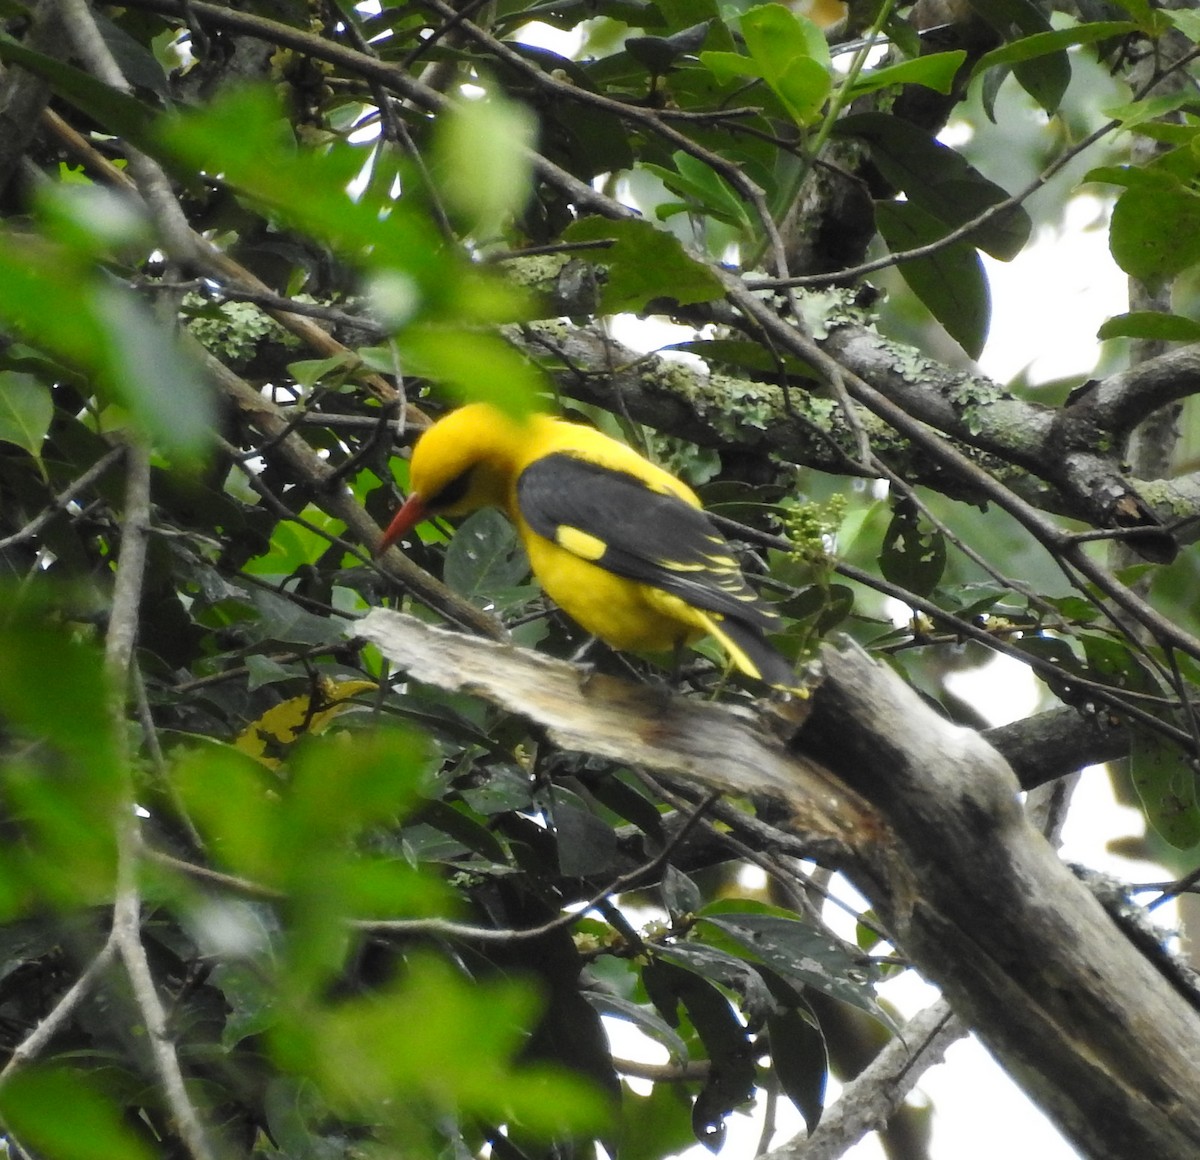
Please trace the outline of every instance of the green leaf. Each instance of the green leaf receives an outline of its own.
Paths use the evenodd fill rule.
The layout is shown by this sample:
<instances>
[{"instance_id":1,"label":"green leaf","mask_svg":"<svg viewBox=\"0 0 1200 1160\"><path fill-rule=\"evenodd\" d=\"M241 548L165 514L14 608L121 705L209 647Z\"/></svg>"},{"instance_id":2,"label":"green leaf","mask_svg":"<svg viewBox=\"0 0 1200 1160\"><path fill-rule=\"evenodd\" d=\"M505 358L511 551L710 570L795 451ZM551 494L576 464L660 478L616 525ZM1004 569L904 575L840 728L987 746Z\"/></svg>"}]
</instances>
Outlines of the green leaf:
<instances>
[{"instance_id":1,"label":"green leaf","mask_svg":"<svg viewBox=\"0 0 1200 1160\"><path fill-rule=\"evenodd\" d=\"M197 455L209 445L215 425L215 410L210 389L194 360L138 299L74 254L33 239L0 234L0 317L11 323L30 343L79 368L94 379L106 402L117 402L129 410L138 425L158 447L187 456Z\"/></svg>"},{"instance_id":2,"label":"green leaf","mask_svg":"<svg viewBox=\"0 0 1200 1160\"><path fill-rule=\"evenodd\" d=\"M1171 11L1165 11L1156 14L1167 19L1195 44L1200 43L1200 12L1186 9ZM1147 2L1146 7L1150 7Z\"/></svg>"},{"instance_id":3,"label":"green leaf","mask_svg":"<svg viewBox=\"0 0 1200 1160\"><path fill-rule=\"evenodd\" d=\"M562 233L566 242L611 240L614 245L593 257L583 250L581 256L604 267L607 272L601 295L601 308L604 313L641 312L655 299L668 297L682 305L714 300L722 296L723 288L719 280L705 265L689 256L677 238L645 221L635 220L614 221L598 217L588 217L575 222ZM706 167L701 167L709 177L717 177Z\"/></svg>"},{"instance_id":4,"label":"green leaf","mask_svg":"<svg viewBox=\"0 0 1200 1160\"><path fill-rule=\"evenodd\" d=\"M213 390L202 374L198 360L180 345L172 332L123 289L101 285L97 287L93 300L97 319L108 335L108 356L101 370L106 385L131 413L156 446L189 456L198 455L208 448L218 420Z\"/></svg>"},{"instance_id":5,"label":"green leaf","mask_svg":"<svg viewBox=\"0 0 1200 1160\"><path fill-rule=\"evenodd\" d=\"M1152 311L1126 313L1110 317L1099 329L1096 336L1102 340L1120 337L1169 341L1192 342L1200 341L1200 321L1173 314Z\"/></svg>"},{"instance_id":6,"label":"green leaf","mask_svg":"<svg viewBox=\"0 0 1200 1160\"><path fill-rule=\"evenodd\" d=\"M511 587L521 582L529 573L528 560L512 526L502 514L494 509L484 509L473 514L458 527L446 552L443 574L445 582L457 592L469 598L491 595L496 590Z\"/></svg>"},{"instance_id":7,"label":"green leaf","mask_svg":"<svg viewBox=\"0 0 1200 1160\"><path fill-rule=\"evenodd\" d=\"M446 1115L469 1116L517 1125L545 1139L569 1131L599 1131L609 1119L609 1108L595 1089L571 1075L534 1065L512 1065L537 1006L529 988L516 982L467 979L428 954L410 954L400 982L331 1006L316 1006L275 1029L272 1039L274 1053L281 1065L308 1075L342 1114L412 1129L413 1115L424 1106Z\"/></svg>"},{"instance_id":8,"label":"green leaf","mask_svg":"<svg viewBox=\"0 0 1200 1160\"><path fill-rule=\"evenodd\" d=\"M879 559L882 575L888 580L920 596L928 596L941 580L946 565L946 547L943 535L937 530L927 530L921 526L919 514L911 504L901 502L896 505L892 519L884 536Z\"/></svg>"},{"instance_id":9,"label":"green leaf","mask_svg":"<svg viewBox=\"0 0 1200 1160\"><path fill-rule=\"evenodd\" d=\"M987 53L978 60L972 70L972 79L993 67L1010 66L1081 44L1088 44L1138 31L1138 26L1131 21L1102 21L1036 33L1011 42Z\"/></svg>"},{"instance_id":10,"label":"green leaf","mask_svg":"<svg viewBox=\"0 0 1200 1160\"><path fill-rule=\"evenodd\" d=\"M1169 844L1178 849L1188 849L1200 842L1200 809L1196 789L1196 774L1177 746L1147 729L1138 728L1133 731L1130 758L1130 775L1140 799L1148 822Z\"/></svg>"},{"instance_id":11,"label":"green leaf","mask_svg":"<svg viewBox=\"0 0 1200 1160\"><path fill-rule=\"evenodd\" d=\"M1182 108L1190 108L1195 106L1195 94L1185 90L1180 92L1144 97L1140 100L1125 104L1107 107L1103 111L1104 115L1120 122L1123 129L1132 130L1142 127L1145 123L1164 118ZM1195 133L1196 125L1179 125L1171 126L1177 130Z\"/></svg>"},{"instance_id":12,"label":"green leaf","mask_svg":"<svg viewBox=\"0 0 1200 1160\"><path fill-rule=\"evenodd\" d=\"M762 68L750 58L734 52L720 51L706 51L699 54L700 63L710 71L721 85L740 77L763 78Z\"/></svg>"},{"instance_id":13,"label":"green leaf","mask_svg":"<svg viewBox=\"0 0 1200 1160\"><path fill-rule=\"evenodd\" d=\"M1064 49L1017 62L1013 70L1021 86L1051 115L1056 111L1070 81L1071 71L1070 62ZM1045 15L1033 0L968 0L979 17L991 25L1005 41L1012 41L1014 30L1028 37L1051 32L1051 27Z\"/></svg>"},{"instance_id":14,"label":"green leaf","mask_svg":"<svg viewBox=\"0 0 1200 1160\"><path fill-rule=\"evenodd\" d=\"M472 233L483 238L496 233L510 216L519 212L532 194L530 150L537 136L537 120L526 107L508 99L496 90L485 99L461 102L438 122L433 161L441 178L440 188L449 203L468 219Z\"/></svg>"},{"instance_id":15,"label":"green leaf","mask_svg":"<svg viewBox=\"0 0 1200 1160\"><path fill-rule=\"evenodd\" d=\"M663 1157L684 1153L694 1139L691 1127L691 1099L683 1084L655 1083L648 1095L643 1096L631 1090L623 1090L620 1111L621 1117L618 1154L621 1160L659 1160Z\"/></svg>"},{"instance_id":16,"label":"green leaf","mask_svg":"<svg viewBox=\"0 0 1200 1160\"><path fill-rule=\"evenodd\" d=\"M990 296L985 272L975 249L964 240L942 247L930 256L900 263L897 270L917 296L970 357L977 358L985 343L990 320ZM944 224L912 202L884 202L876 204L876 224L890 251L900 252L937 242L946 232Z\"/></svg>"},{"instance_id":17,"label":"green leaf","mask_svg":"<svg viewBox=\"0 0 1200 1160\"><path fill-rule=\"evenodd\" d=\"M0 1111L6 1130L37 1153L53 1160L152 1160L153 1154L141 1137L125 1122L125 1111L101 1093L93 1078L82 1071L53 1067L27 1067L18 1071L0 1087Z\"/></svg>"},{"instance_id":18,"label":"green leaf","mask_svg":"<svg viewBox=\"0 0 1200 1160\"><path fill-rule=\"evenodd\" d=\"M791 376L816 380L820 378L810 365L789 354L767 351L762 345L746 340L727 338L719 338L708 340L695 340L671 344L660 349L673 350L695 354L709 364L716 364L737 370L750 370L778 376L781 369Z\"/></svg>"},{"instance_id":19,"label":"green leaf","mask_svg":"<svg viewBox=\"0 0 1200 1160\"><path fill-rule=\"evenodd\" d=\"M702 213L745 230L751 229L752 221L746 206L725 180L707 165L680 150L671 157L677 169L673 170L650 163L642 163L641 168L659 177L668 188L688 200ZM657 212L663 217L663 211L661 206Z\"/></svg>"},{"instance_id":20,"label":"green leaf","mask_svg":"<svg viewBox=\"0 0 1200 1160\"><path fill-rule=\"evenodd\" d=\"M170 777L201 833L206 835L220 864L237 873L268 886L280 885L288 876L290 868L276 863L274 856L278 842L279 808L271 793L271 783L263 766L231 746L208 740L204 745L180 755Z\"/></svg>"},{"instance_id":21,"label":"green leaf","mask_svg":"<svg viewBox=\"0 0 1200 1160\"><path fill-rule=\"evenodd\" d=\"M950 52L934 53L862 73L850 90L849 96L854 99L886 87L910 84L919 84L940 93L949 93L956 77L967 55L963 49Z\"/></svg>"},{"instance_id":22,"label":"green leaf","mask_svg":"<svg viewBox=\"0 0 1200 1160\"><path fill-rule=\"evenodd\" d=\"M752 8L742 15L740 25L749 55L761 71L761 75L784 103L798 125L805 126L818 119L832 88L830 55L824 35L818 26L782 5L767 4Z\"/></svg>"},{"instance_id":23,"label":"green leaf","mask_svg":"<svg viewBox=\"0 0 1200 1160\"><path fill-rule=\"evenodd\" d=\"M859 1008L887 1022L874 998L873 971L826 934L797 919L749 912L725 912L704 914L700 926L708 924L723 932L784 978L802 986L808 985Z\"/></svg>"},{"instance_id":24,"label":"green leaf","mask_svg":"<svg viewBox=\"0 0 1200 1160\"><path fill-rule=\"evenodd\" d=\"M1128 189L1120 196L1113 210L1110 228L1110 247L1114 259L1124 272L1142 281L1157 283L1182 272L1200 261L1200 196L1178 181L1167 186L1156 188L1137 186Z\"/></svg>"},{"instance_id":25,"label":"green leaf","mask_svg":"<svg viewBox=\"0 0 1200 1160\"><path fill-rule=\"evenodd\" d=\"M828 1061L824 1037L808 1009L788 1008L767 1020L772 1062L781 1087L803 1116L810 1135L815 1129L823 1112L825 1090L828 1077Z\"/></svg>"},{"instance_id":26,"label":"green leaf","mask_svg":"<svg viewBox=\"0 0 1200 1160\"><path fill-rule=\"evenodd\" d=\"M175 114L161 119L154 129L155 150L196 172L221 172L224 182L246 195L270 215L324 243L360 267L402 274L410 280L417 309L444 306L463 268L452 251L440 245L440 235L416 193L398 200L391 196L392 181L382 179L386 158L376 160L377 179L360 198L349 193L368 159L363 150L342 141L319 150L297 147L290 125L270 89L246 87L222 97L200 111ZM404 184L407 179L396 166L392 177Z\"/></svg>"},{"instance_id":27,"label":"green leaf","mask_svg":"<svg viewBox=\"0 0 1200 1160\"><path fill-rule=\"evenodd\" d=\"M868 141L873 161L889 183L906 193L908 200L952 229L967 224L985 210L1009 198L1006 191L980 174L959 154L933 139L926 131L902 119L878 112L847 115L835 127L835 132ZM1032 228L1031 219L1021 207L1011 207L974 230L968 240L1002 261L1014 257L1026 244Z\"/></svg>"},{"instance_id":28,"label":"green leaf","mask_svg":"<svg viewBox=\"0 0 1200 1160\"><path fill-rule=\"evenodd\" d=\"M422 324L408 329L397 342L407 371L437 381L449 388L461 402L486 401L517 418L535 409L546 384L539 370L499 337L482 331Z\"/></svg>"},{"instance_id":29,"label":"green leaf","mask_svg":"<svg viewBox=\"0 0 1200 1160\"><path fill-rule=\"evenodd\" d=\"M109 689L102 652L60 623L51 610L14 597L6 592L0 619L0 709L10 722L35 738L46 740L84 765L93 779L98 814L115 801L108 793L100 796L99 786L118 782L119 772L108 699Z\"/></svg>"},{"instance_id":30,"label":"green leaf","mask_svg":"<svg viewBox=\"0 0 1200 1160\"><path fill-rule=\"evenodd\" d=\"M1159 11L1155 5L1154 0L1113 0L1117 5L1127 11L1145 33L1149 36L1159 36L1164 29L1165 19L1172 19L1180 13L1171 13Z\"/></svg>"},{"instance_id":31,"label":"green leaf","mask_svg":"<svg viewBox=\"0 0 1200 1160\"><path fill-rule=\"evenodd\" d=\"M809 57L827 69L832 65L825 33L812 21L795 14L789 9L776 4L764 4L749 9L741 16L740 25L750 55L764 67L764 76L780 75L797 56Z\"/></svg>"},{"instance_id":32,"label":"green leaf","mask_svg":"<svg viewBox=\"0 0 1200 1160\"><path fill-rule=\"evenodd\" d=\"M27 451L38 458L53 417L53 401L48 387L32 375L10 371L0 371L0 442L10 443Z\"/></svg>"}]
</instances>

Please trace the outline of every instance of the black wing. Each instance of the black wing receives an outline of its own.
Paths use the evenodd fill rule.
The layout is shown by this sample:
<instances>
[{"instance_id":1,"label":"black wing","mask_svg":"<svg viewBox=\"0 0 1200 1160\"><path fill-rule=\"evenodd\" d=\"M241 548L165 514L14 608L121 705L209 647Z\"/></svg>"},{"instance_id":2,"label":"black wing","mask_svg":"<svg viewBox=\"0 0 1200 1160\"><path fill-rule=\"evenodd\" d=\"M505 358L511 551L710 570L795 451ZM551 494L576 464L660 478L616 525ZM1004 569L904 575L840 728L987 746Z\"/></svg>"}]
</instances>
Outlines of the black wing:
<instances>
[{"instance_id":1,"label":"black wing","mask_svg":"<svg viewBox=\"0 0 1200 1160\"><path fill-rule=\"evenodd\" d=\"M601 552L590 560L612 573L659 588L680 598L693 607L731 618L761 631L773 631L778 619L746 583L731 549L704 512L672 495L655 492L634 476L564 453L554 453L532 463L518 478L517 499L522 515L537 534L561 544L565 528L584 533L604 546Z\"/></svg>"}]
</instances>

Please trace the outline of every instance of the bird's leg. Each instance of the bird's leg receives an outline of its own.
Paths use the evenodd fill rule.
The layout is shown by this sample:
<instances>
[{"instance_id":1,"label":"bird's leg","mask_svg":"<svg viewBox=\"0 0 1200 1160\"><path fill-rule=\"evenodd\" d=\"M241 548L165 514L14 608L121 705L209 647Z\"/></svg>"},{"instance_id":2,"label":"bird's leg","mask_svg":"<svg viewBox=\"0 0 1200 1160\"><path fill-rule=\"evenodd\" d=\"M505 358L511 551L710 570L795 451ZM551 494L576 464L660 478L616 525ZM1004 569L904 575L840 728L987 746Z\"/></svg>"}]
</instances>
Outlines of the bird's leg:
<instances>
[{"instance_id":1,"label":"bird's leg","mask_svg":"<svg viewBox=\"0 0 1200 1160\"><path fill-rule=\"evenodd\" d=\"M672 660L668 683L670 688L674 691L681 691L682 680L683 658L685 643L684 638L680 638L675 641L672 652Z\"/></svg>"},{"instance_id":2,"label":"bird's leg","mask_svg":"<svg viewBox=\"0 0 1200 1160\"><path fill-rule=\"evenodd\" d=\"M587 639L569 658L570 662L579 669L579 687L581 693L586 691L597 670L595 662L586 659L598 643L598 637L590 635Z\"/></svg>"},{"instance_id":3,"label":"bird's leg","mask_svg":"<svg viewBox=\"0 0 1200 1160\"><path fill-rule=\"evenodd\" d=\"M589 635L583 644L571 655L569 659L572 664L584 664L587 656L594 648L597 644L599 639L596 635Z\"/></svg>"}]
</instances>

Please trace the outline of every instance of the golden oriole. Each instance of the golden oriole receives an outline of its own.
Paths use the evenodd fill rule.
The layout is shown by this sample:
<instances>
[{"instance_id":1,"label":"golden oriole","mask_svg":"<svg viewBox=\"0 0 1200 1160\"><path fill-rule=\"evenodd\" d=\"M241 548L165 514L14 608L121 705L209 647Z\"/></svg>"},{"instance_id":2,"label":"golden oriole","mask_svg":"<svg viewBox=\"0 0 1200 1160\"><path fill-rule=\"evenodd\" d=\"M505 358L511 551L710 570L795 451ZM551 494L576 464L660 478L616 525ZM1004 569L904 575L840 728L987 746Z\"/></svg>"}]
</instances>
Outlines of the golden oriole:
<instances>
[{"instance_id":1,"label":"golden oriole","mask_svg":"<svg viewBox=\"0 0 1200 1160\"><path fill-rule=\"evenodd\" d=\"M766 642L764 634L778 627L778 615L750 589L727 542L714 527L690 488L625 445L589 427L538 414L517 421L488 404L475 403L451 412L421 435L411 455L410 494L382 536L381 552L429 516L460 516L489 505L499 508L514 523L542 589L583 628L616 648L634 650L673 650L707 633L716 638L739 670L778 688L792 688L797 681L789 663Z\"/></svg>"}]
</instances>

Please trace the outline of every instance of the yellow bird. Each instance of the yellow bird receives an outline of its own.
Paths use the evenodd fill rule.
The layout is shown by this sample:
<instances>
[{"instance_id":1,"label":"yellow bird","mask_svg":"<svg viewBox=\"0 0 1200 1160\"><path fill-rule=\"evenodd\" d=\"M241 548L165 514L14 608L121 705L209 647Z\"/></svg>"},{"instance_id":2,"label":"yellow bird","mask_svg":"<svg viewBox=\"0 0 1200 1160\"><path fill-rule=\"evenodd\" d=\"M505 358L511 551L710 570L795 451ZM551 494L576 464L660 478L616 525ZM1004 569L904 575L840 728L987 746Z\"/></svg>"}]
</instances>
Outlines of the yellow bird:
<instances>
[{"instance_id":1,"label":"yellow bird","mask_svg":"<svg viewBox=\"0 0 1200 1160\"><path fill-rule=\"evenodd\" d=\"M422 434L411 455L410 494L382 536L381 552L430 516L460 516L486 506L498 507L514 523L536 577L550 598L586 630L620 650L674 650L708 633L715 637L740 671L781 689L797 684L791 666L764 638L779 626L779 616L750 589L727 542L713 525L690 488L625 445L589 427L540 414L516 420L488 404L474 403L450 413Z\"/></svg>"}]
</instances>

